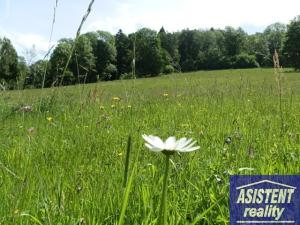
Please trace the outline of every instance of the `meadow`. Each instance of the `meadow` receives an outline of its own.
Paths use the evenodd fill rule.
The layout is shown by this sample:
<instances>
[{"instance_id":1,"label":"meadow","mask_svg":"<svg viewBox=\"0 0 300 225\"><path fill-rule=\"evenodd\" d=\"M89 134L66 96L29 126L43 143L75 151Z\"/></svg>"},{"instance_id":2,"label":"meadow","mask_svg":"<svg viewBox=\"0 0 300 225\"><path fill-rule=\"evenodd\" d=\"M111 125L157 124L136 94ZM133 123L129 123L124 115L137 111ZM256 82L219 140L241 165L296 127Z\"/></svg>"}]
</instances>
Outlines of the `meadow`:
<instances>
[{"instance_id":1,"label":"meadow","mask_svg":"<svg viewBox=\"0 0 300 225\"><path fill-rule=\"evenodd\" d=\"M193 138L201 148L195 152L173 155L170 169L168 191L168 225L197 224L229 224L229 176L233 174L300 174L300 74L289 70L285 71L282 86L282 108L279 107L279 89L273 69L245 69L243 70L224 70L165 75L161 77L114 81L39 90L38 89L0 92L0 200L0 224L44 224L88 224L93 225L100 224L148 225L157 223L163 181L164 161L163 154L150 152L144 145L142 134L151 134L166 138L170 136ZM33 107L27 112L21 108L26 105ZM125 161L130 151L128 168ZM125 176L129 179L124 183Z\"/></svg>"}]
</instances>

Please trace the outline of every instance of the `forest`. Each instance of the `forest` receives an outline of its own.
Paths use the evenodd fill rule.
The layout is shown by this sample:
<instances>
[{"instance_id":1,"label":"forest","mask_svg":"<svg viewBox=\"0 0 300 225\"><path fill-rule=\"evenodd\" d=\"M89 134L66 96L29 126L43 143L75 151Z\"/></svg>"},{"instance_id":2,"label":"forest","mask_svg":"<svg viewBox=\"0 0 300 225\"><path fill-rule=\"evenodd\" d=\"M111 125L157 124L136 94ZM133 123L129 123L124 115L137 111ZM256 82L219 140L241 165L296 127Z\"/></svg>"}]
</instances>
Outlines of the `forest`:
<instances>
[{"instance_id":1,"label":"forest","mask_svg":"<svg viewBox=\"0 0 300 225\"><path fill-rule=\"evenodd\" d=\"M163 27L157 32L148 28L143 28L133 33L127 35L120 30L114 35L105 31L97 31L85 33L74 39L61 38L55 46L44 58L34 62L18 55L11 41L4 37L0 38L0 90L11 89L40 88L92 82L155 76L177 72L184 72L206 70L269 67L273 66L273 55L275 50L279 53L280 63L285 67L291 67L296 70L300 70L300 17L298 16L287 25L280 23L270 24L262 33L248 34L241 28L226 27L222 29L191 30L187 29L171 33L166 31Z\"/></svg>"}]
</instances>

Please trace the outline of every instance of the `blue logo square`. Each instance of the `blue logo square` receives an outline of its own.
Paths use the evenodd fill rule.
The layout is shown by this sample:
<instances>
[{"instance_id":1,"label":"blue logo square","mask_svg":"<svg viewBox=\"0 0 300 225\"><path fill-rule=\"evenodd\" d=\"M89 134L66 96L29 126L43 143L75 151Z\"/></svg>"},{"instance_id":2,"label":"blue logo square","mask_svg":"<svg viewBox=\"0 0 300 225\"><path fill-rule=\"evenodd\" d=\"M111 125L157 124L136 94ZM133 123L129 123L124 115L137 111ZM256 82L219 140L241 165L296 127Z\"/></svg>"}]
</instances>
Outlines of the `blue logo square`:
<instances>
[{"instance_id":1,"label":"blue logo square","mask_svg":"<svg viewBox=\"0 0 300 225\"><path fill-rule=\"evenodd\" d=\"M288 225L300 225L300 175L234 175L230 177L230 225L254 224L257 225L275 224Z\"/></svg>"}]
</instances>

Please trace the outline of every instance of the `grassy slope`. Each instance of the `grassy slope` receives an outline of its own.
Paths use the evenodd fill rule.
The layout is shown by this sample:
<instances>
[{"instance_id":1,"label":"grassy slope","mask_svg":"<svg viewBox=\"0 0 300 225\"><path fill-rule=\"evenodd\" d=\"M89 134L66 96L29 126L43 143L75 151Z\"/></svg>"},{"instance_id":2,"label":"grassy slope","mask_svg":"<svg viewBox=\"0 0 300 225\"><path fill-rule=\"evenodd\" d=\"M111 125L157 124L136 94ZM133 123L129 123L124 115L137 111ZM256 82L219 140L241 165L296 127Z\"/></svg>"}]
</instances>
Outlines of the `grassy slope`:
<instances>
[{"instance_id":1,"label":"grassy slope","mask_svg":"<svg viewBox=\"0 0 300 225\"><path fill-rule=\"evenodd\" d=\"M33 224L34 222L44 224L80 224L83 220L88 224L114 224L118 221L124 191L122 184L126 143L129 133L133 138L133 152L131 160L140 152L139 158L126 213L125 224L154 224L157 217L162 182L163 160L162 155L149 152L143 145L141 134L155 134L165 138L170 135L191 137L195 139L201 147L199 151L174 157L169 184L169 224L187 224L225 194L225 198L202 220L201 224L228 224L229 216L228 200L229 192L229 174L250 174L246 171L240 173L237 168L253 166L255 174L288 174L299 173L300 151L300 83L299 74L289 72L285 74L283 101L284 135L280 135L281 127L278 103L278 89L272 69L236 70L214 71L172 75L155 78L110 82L53 89L16 91L1 93L0 108L0 161L1 165L0 182L0 224ZM21 104L32 104L34 112L22 113L17 110ZM232 142L229 146L223 142L228 136L232 137ZM112 101L112 96L120 96L121 102ZM31 134L27 129L31 127L35 128ZM46 117L52 117L53 121L49 122Z\"/></svg>"}]
</instances>

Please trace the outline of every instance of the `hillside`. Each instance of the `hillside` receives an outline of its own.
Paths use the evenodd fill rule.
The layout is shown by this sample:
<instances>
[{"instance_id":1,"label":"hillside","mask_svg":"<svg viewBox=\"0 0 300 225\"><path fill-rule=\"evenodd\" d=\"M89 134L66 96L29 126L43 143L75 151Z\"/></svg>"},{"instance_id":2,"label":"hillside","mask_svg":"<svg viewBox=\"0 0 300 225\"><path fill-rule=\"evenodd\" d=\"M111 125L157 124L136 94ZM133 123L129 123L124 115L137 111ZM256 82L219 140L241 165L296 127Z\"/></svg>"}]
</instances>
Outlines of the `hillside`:
<instances>
[{"instance_id":1,"label":"hillside","mask_svg":"<svg viewBox=\"0 0 300 225\"><path fill-rule=\"evenodd\" d=\"M129 176L132 182L126 207L125 224L155 224L158 215L164 165L162 154L150 152L144 145L142 134L151 134L166 138L170 136L193 138L202 149L188 154L173 155L170 170L168 197L169 212L168 219L170 224L188 224L196 220L200 220L199 215L210 207L201 224L229 224L229 174L300 174L300 83L299 74L287 70L283 75L282 88L281 111L278 84L273 69L245 69L243 70L225 70L166 75L160 77L113 81L41 90L37 89L0 92L0 169L0 199L5 199L0 205L0 224L51 224L116 224L120 217L125 189L123 188L124 170L128 137L132 137L132 147L129 164ZM23 106L29 106L27 111Z\"/></svg>"}]
</instances>

